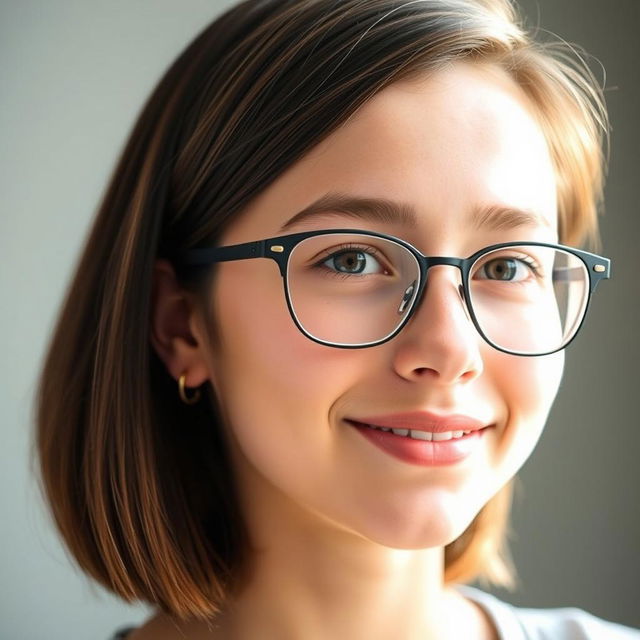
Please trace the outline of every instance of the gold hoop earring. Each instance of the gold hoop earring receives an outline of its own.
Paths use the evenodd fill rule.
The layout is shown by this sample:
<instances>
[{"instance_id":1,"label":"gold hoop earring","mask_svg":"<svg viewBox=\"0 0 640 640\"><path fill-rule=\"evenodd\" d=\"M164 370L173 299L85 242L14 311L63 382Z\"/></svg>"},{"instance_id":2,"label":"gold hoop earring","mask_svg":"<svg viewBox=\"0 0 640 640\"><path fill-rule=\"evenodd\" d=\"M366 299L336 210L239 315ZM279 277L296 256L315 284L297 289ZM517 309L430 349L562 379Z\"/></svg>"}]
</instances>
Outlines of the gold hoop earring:
<instances>
[{"instance_id":1,"label":"gold hoop earring","mask_svg":"<svg viewBox=\"0 0 640 640\"><path fill-rule=\"evenodd\" d=\"M195 391L191 397L187 396L186 391L185 385L186 379L186 373L183 373L179 378L178 383L178 387L180 399L187 405L193 405L197 403L200 399L201 395L199 390Z\"/></svg>"}]
</instances>

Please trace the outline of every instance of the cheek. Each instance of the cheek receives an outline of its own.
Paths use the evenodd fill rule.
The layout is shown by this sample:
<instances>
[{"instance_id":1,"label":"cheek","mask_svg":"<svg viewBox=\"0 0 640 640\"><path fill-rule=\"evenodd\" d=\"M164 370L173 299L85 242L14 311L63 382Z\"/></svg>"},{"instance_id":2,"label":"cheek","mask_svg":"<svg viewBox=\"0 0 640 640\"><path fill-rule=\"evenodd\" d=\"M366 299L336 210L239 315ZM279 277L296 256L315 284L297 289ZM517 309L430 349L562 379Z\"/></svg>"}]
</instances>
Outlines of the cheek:
<instances>
[{"instance_id":1,"label":"cheek","mask_svg":"<svg viewBox=\"0 0 640 640\"><path fill-rule=\"evenodd\" d=\"M557 393L561 379L564 365L564 351L540 357L528 357L506 356L509 362L505 362L501 356L496 357L502 364L496 364L496 382L497 390L505 403L506 415L506 423L496 453L498 457L505 455L508 476L515 474L532 452L541 435L550 410Z\"/></svg>"},{"instance_id":2,"label":"cheek","mask_svg":"<svg viewBox=\"0 0 640 640\"><path fill-rule=\"evenodd\" d=\"M249 464L276 478L282 473L291 473L305 461L313 459L320 465L324 455L329 458L332 444L330 417L335 401L348 389L357 373L359 360L347 351L318 345L307 338L296 328L287 308L280 278L265 270L247 268L254 265L237 265L242 268L228 270L215 292L212 319L216 323L219 339L212 355L211 367L214 374L216 393L227 425L232 425L230 436L238 464ZM245 282L251 282L250 290L241 288Z\"/></svg>"},{"instance_id":3,"label":"cheek","mask_svg":"<svg viewBox=\"0 0 640 640\"><path fill-rule=\"evenodd\" d=\"M222 399L240 400L238 393L245 393L245 400L251 397L251 403L241 402L246 407L261 405L269 406L269 413L276 411L285 412L295 406L313 406L316 402L324 403L331 394L331 390L341 386L341 380L348 373L338 364L342 355L339 351L312 342L297 329L288 311L280 282L280 288L268 291L267 287L252 286L251 295L244 298L236 296L224 289L220 291L219 300L224 300L214 315L221 339L215 357L216 378L220 381ZM229 289L234 290L233 280L229 279Z\"/></svg>"}]
</instances>

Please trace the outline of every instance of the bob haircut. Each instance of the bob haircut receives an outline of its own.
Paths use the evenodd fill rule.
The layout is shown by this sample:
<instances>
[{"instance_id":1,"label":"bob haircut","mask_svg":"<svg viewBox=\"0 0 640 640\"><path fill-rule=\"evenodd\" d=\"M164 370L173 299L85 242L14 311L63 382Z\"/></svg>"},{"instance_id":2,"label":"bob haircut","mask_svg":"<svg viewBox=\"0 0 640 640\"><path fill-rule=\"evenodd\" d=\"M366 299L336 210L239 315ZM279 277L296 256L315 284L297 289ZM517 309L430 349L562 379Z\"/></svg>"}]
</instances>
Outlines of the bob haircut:
<instances>
[{"instance_id":1,"label":"bob haircut","mask_svg":"<svg viewBox=\"0 0 640 640\"><path fill-rule=\"evenodd\" d=\"M190 44L164 75L143 109L120 158L85 245L51 339L38 390L35 442L42 489L65 543L82 570L127 601L143 600L181 618L213 616L245 580L252 553L241 514L214 393L207 383L205 397L193 407L180 401L175 382L149 343L153 269L156 259L173 257L198 246L210 246L258 194L378 92L395 81L438 70L460 60L498 65L525 91L547 139L557 176L560 242L574 245L597 238L596 217L602 194L607 117L598 83L570 46L536 43L523 29L509 0L245 0L219 17ZM445 547L446 582L478 580L512 587L515 574L505 546L512 481L483 507L464 533ZM201 311L209 307L205 293L212 268L204 273L176 272L183 286L196 295Z\"/></svg>"}]
</instances>

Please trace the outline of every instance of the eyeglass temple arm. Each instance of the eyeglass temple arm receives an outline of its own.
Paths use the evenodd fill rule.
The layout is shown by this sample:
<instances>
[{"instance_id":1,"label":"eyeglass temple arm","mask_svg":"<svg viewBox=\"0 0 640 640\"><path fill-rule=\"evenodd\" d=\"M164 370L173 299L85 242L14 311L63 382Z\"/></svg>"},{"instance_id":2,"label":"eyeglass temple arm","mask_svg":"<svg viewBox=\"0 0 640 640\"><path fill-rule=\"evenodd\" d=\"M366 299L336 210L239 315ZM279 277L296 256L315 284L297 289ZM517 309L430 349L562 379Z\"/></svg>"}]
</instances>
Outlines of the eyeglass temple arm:
<instances>
[{"instance_id":1,"label":"eyeglass temple arm","mask_svg":"<svg viewBox=\"0 0 640 640\"><path fill-rule=\"evenodd\" d=\"M201 248L193 249L183 256L181 260L185 266L206 266L216 262L231 261L259 257L264 257L264 241L257 241L230 246Z\"/></svg>"},{"instance_id":2,"label":"eyeglass temple arm","mask_svg":"<svg viewBox=\"0 0 640 640\"><path fill-rule=\"evenodd\" d=\"M183 266L200 267L208 266L214 263L257 258L270 258L277 262L283 277L286 266L286 259L285 248L271 240L262 240L240 244L220 247L192 249L181 259Z\"/></svg>"}]
</instances>

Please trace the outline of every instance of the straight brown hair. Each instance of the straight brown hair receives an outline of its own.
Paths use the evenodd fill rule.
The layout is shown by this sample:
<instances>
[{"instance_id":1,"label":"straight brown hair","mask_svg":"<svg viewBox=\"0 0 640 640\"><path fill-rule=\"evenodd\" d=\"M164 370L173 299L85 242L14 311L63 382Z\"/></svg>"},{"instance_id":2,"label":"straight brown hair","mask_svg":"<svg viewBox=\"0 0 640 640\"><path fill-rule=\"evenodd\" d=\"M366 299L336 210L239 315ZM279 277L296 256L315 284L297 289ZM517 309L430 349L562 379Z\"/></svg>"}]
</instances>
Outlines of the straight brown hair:
<instances>
[{"instance_id":1,"label":"straight brown hair","mask_svg":"<svg viewBox=\"0 0 640 640\"><path fill-rule=\"evenodd\" d=\"M174 381L149 344L153 265L159 257L170 258L194 247L210 246L259 193L380 90L398 80L433 71L460 60L497 64L524 89L547 137L557 174L561 241L575 245L596 235L596 212L601 199L604 169L603 142L608 127L600 90L586 65L567 48L534 43L520 25L509 0L245 0L224 13L195 39L170 67L142 110L114 172L70 284L42 370L38 396L35 441L42 487L59 531L82 570L127 601L143 600L182 618L215 614L241 583L251 555L211 386L205 400L192 407L180 402ZM482 508L465 533L446 547L446 581L467 581L478 578L508 587L515 577L504 545L511 492L511 482ZM178 272L184 286L199 294L202 308L207 309L205 277Z\"/></svg>"}]
</instances>

